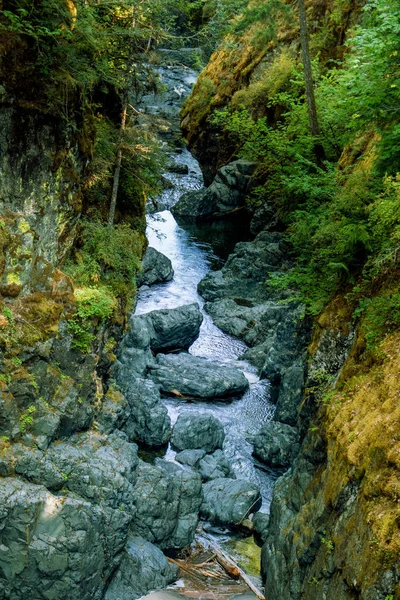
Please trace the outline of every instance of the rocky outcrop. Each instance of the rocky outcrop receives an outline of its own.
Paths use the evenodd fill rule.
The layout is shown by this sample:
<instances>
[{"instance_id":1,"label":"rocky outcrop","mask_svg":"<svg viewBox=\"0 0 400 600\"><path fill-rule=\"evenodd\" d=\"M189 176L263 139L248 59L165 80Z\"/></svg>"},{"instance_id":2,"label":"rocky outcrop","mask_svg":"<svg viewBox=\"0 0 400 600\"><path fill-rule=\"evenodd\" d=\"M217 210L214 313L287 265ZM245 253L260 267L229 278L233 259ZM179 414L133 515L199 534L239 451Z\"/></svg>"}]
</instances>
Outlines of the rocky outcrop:
<instances>
[{"instance_id":1,"label":"rocky outcrop","mask_svg":"<svg viewBox=\"0 0 400 600\"><path fill-rule=\"evenodd\" d=\"M249 387L248 381L243 374L235 368L223 366L203 358L195 357L189 354L177 354L165 355L159 354L149 370L149 376L161 389L165 393L177 393L186 396L207 399L222 399L243 394Z\"/></svg>"},{"instance_id":2,"label":"rocky outcrop","mask_svg":"<svg viewBox=\"0 0 400 600\"><path fill-rule=\"evenodd\" d=\"M98 420L100 427L106 433L110 433L116 429L124 431L127 435L129 440L139 442L149 447L158 447L167 443L171 433L171 421L167 409L161 400L159 389L152 381L146 379L133 377L129 369L121 366L118 372L118 385L123 394L111 386L104 398Z\"/></svg>"},{"instance_id":3,"label":"rocky outcrop","mask_svg":"<svg viewBox=\"0 0 400 600\"><path fill-rule=\"evenodd\" d=\"M269 466L274 467L289 467L298 453L299 449L298 436L298 432L292 427L286 424L276 422L272 422L268 424L256 435L253 443L254 447L254 455Z\"/></svg>"},{"instance_id":4,"label":"rocky outcrop","mask_svg":"<svg viewBox=\"0 0 400 600\"><path fill-rule=\"evenodd\" d=\"M203 481L205 482L216 479L227 477L234 480L236 477L231 464L222 450L218 449L213 453L205 456L198 462L198 470Z\"/></svg>"},{"instance_id":5,"label":"rocky outcrop","mask_svg":"<svg viewBox=\"0 0 400 600\"><path fill-rule=\"evenodd\" d=\"M349 322L352 310L340 296L332 302L316 322L306 394L300 414L300 423L303 436L300 452L289 471L279 479L275 485L268 530L263 532L262 566L266 585L266 596L294 600L301 598L348 600L355 598L366 600L385 600L396 597L400 584L396 535L397 500L388 491L387 480L393 481L395 467L390 458L393 454L393 413L395 388L393 374L397 369L393 361L399 342L397 335L382 349L388 353L381 363L366 373L362 347ZM340 388L335 392L333 387L339 378ZM358 376L350 380L349 373L354 374L359 369Z\"/></svg>"},{"instance_id":6,"label":"rocky outcrop","mask_svg":"<svg viewBox=\"0 0 400 600\"><path fill-rule=\"evenodd\" d=\"M143 286L145 285L150 286L159 283L164 283L173 280L174 271L170 259L150 246L146 251L142 261L142 269L138 278L138 286Z\"/></svg>"},{"instance_id":7,"label":"rocky outcrop","mask_svg":"<svg viewBox=\"0 0 400 600\"><path fill-rule=\"evenodd\" d=\"M177 579L178 571L177 566L170 564L160 549L144 539L139 537L130 537L124 549L120 566L107 589L105 596L105 600L131 600L135 598L139 598L150 590L161 589L165 587Z\"/></svg>"},{"instance_id":8,"label":"rocky outcrop","mask_svg":"<svg viewBox=\"0 0 400 600\"><path fill-rule=\"evenodd\" d=\"M180 199L170 210L178 221L199 221L215 217L219 218L238 210L244 208L246 195L248 191L251 177L255 170L256 165L252 162L241 159L231 163L221 168L210 186L204 190L200 190L186 193Z\"/></svg>"},{"instance_id":9,"label":"rocky outcrop","mask_svg":"<svg viewBox=\"0 0 400 600\"><path fill-rule=\"evenodd\" d=\"M211 315L216 325L228 333L244 340L251 347L242 356L257 367L262 376L269 379L272 384L272 397L278 404L278 415L285 423L294 424L297 420L297 410L302 396L306 366L306 354L305 349L308 336L308 325L304 315L304 308L295 299L288 301L289 292L280 292L268 283L270 276L288 267L290 263L287 258L288 250L279 232L262 231L252 242L245 242L237 244L234 252L220 271L211 272L198 284L198 290L207 301L205 308Z\"/></svg>"},{"instance_id":10,"label":"rocky outcrop","mask_svg":"<svg viewBox=\"0 0 400 600\"><path fill-rule=\"evenodd\" d=\"M187 412L180 414L173 428L171 442L173 446L179 450L200 450L207 452L213 452L222 447L225 436L223 425L217 418L210 414L205 413Z\"/></svg>"},{"instance_id":11,"label":"rocky outcrop","mask_svg":"<svg viewBox=\"0 0 400 600\"><path fill-rule=\"evenodd\" d=\"M193 540L198 521L199 510L202 500L201 478L198 474L167 462L158 460L154 466L146 463L141 463L139 467L139 476L134 491L134 499L136 507L136 513L131 528L133 534L141 536L162 548L180 548L190 544Z\"/></svg>"},{"instance_id":12,"label":"rocky outcrop","mask_svg":"<svg viewBox=\"0 0 400 600\"><path fill-rule=\"evenodd\" d=\"M252 513L256 512L261 507L262 501L259 489L252 484L246 481L237 479L219 478L208 482L203 485L204 500L201 506L201 516L205 519L217 524L226 525L238 525Z\"/></svg>"}]
</instances>

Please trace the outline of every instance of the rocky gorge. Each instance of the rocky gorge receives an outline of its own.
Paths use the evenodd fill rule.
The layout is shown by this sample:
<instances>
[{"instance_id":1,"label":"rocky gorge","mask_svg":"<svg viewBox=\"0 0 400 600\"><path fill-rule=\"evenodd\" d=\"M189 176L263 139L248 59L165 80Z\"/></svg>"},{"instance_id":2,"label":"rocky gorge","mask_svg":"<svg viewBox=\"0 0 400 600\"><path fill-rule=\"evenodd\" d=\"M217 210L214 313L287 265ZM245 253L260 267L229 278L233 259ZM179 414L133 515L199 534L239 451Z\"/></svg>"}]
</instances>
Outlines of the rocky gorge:
<instances>
[{"instance_id":1,"label":"rocky gorge","mask_svg":"<svg viewBox=\"0 0 400 600\"><path fill-rule=\"evenodd\" d=\"M198 80L203 53L199 48L160 49L142 74L145 89L131 94L145 140L151 118L166 159L160 181L163 191L146 201L146 194L137 194L134 206L126 207L124 190L116 214L133 227L140 266L135 274L137 289L114 297L94 295L95 311L74 280L69 261L72 252L83 265L87 248L80 220L105 211L103 202L91 204L87 190L95 143L90 119L72 95L65 102L75 103L73 123L46 116L47 110L24 98L9 72L0 90L1 139L0 230L0 598L136 600L158 589L150 598L165 600L188 597L248 600L257 597L236 581L222 582L211 573L205 582L190 581L184 568L206 541L219 551L230 553L267 600L398 600L400 592L396 467L398 440L397 336L385 342L385 353L375 365L365 354L365 338L347 290L334 296L317 317L310 314L300 294L275 285L276 277L291 270L295 259L282 213L273 201L251 202L262 182L257 162L236 154L230 140L198 108L205 78L222 75L206 108L228 104L233 94L258 85L264 69L272 77L269 55L247 46L238 48L228 77L224 78L226 65L217 51ZM107 258L85 289L94 290L99 278L118 279ZM333 7L309 2L316 22L330 15ZM345 12L350 22L357 11L352 2ZM113 251L112 238L105 238L106 256ZM181 138L181 126L199 165ZM233 89L221 91L233 75ZM251 571L249 557L255 555L257 566Z\"/></svg>"}]
</instances>

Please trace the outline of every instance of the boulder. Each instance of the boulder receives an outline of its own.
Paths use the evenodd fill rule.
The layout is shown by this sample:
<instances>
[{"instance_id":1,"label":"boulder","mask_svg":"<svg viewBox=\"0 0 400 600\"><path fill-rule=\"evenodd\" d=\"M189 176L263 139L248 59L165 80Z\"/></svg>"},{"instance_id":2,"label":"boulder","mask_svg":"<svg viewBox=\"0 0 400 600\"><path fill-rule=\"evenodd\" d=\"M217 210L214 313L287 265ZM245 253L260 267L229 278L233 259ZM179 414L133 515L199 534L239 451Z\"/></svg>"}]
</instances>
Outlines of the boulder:
<instances>
[{"instance_id":1,"label":"boulder","mask_svg":"<svg viewBox=\"0 0 400 600\"><path fill-rule=\"evenodd\" d=\"M174 447L180 450L193 449L201 449L207 452L213 452L222 447L225 436L223 424L217 418L212 415L205 413L187 412L180 414L173 428L171 442Z\"/></svg>"},{"instance_id":2,"label":"boulder","mask_svg":"<svg viewBox=\"0 0 400 600\"><path fill-rule=\"evenodd\" d=\"M159 389L152 381L138 377L133 377L128 367L120 366L117 375L117 383L122 393L111 388L108 391L100 413L98 417L98 422L103 431L110 433L113 429L118 428L126 433L130 441L139 442L149 447L160 447L167 443L171 434L171 421L166 407L161 400Z\"/></svg>"},{"instance_id":3,"label":"boulder","mask_svg":"<svg viewBox=\"0 0 400 600\"><path fill-rule=\"evenodd\" d=\"M127 530L130 518L125 511L103 509L73 495L63 494L54 495L41 485L36 485L12 478L2 479L0 490L0 571L2 597L23 600L27 598L40 598L78 598L82 600L99 600L103 597L104 583L118 564L127 536Z\"/></svg>"},{"instance_id":4,"label":"boulder","mask_svg":"<svg viewBox=\"0 0 400 600\"><path fill-rule=\"evenodd\" d=\"M198 521L199 510L202 500L202 489L200 476L194 472L161 460L155 465L140 462L139 469L139 475L133 494L136 507L136 512L131 527L132 533L143 537L163 549L168 548L180 548L190 544L193 540Z\"/></svg>"},{"instance_id":5,"label":"boulder","mask_svg":"<svg viewBox=\"0 0 400 600\"><path fill-rule=\"evenodd\" d=\"M222 450L218 449L212 454L207 455L201 459L198 465L198 470L203 481L207 481L215 479L227 477L233 479L237 478L229 461Z\"/></svg>"},{"instance_id":6,"label":"boulder","mask_svg":"<svg viewBox=\"0 0 400 600\"><path fill-rule=\"evenodd\" d=\"M194 303L173 309L169 309L153 311L146 315L150 323L151 339L150 343L151 349L155 352L166 351L180 349L188 349L199 336L200 328L203 320L203 316L197 303Z\"/></svg>"},{"instance_id":7,"label":"boulder","mask_svg":"<svg viewBox=\"0 0 400 600\"><path fill-rule=\"evenodd\" d=\"M297 431L289 425L277 422L271 422L263 427L261 431L255 437L253 442L254 446L253 454L269 466L274 467L289 467L291 463L299 451L299 443Z\"/></svg>"},{"instance_id":8,"label":"boulder","mask_svg":"<svg viewBox=\"0 0 400 600\"><path fill-rule=\"evenodd\" d=\"M192 221L206 219L215 216L220 217L231 212L244 207L247 189L251 177L256 167L255 163L245 160L237 160L221 168L218 172L214 180L208 188L203 190L189 192L183 195L176 204L172 207L171 211L177 219Z\"/></svg>"},{"instance_id":9,"label":"boulder","mask_svg":"<svg viewBox=\"0 0 400 600\"><path fill-rule=\"evenodd\" d=\"M244 480L222 478L218 478L203 484L203 495L204 497L200 513L203 518L219 525L238 525L247 517L252 513L256 512L261 507L262 501L259 488L252 484Z\"/></svg>"},{"instance_id":10,"label":"boulder","mask_svg":"<svg viewBox=\"0 0 400 600\"><path fill-rule=\"evenodd\" d=\"M138 286L142 286L145 285L150 286L157 283L163 283L172 280L174 273L170 259L152 247L148 247L142 262L142 270L138 278Z\"/></svg>"},{"instance_id":11,"label":"boulder","mask_svg":"<svg viewBox=\"0 0 400 600\"><path fill-rule=\"evenodd\" d=\"M196 450L184 450L176 454L175 459L178 462L185 465L196 468L200 460L206 456L206 451L201 449Z\"/></svg>"},{"instance_id":12,"label":"boulder","mask_svg":"<svg viewBox=\"0 0 400 600\"><path fill-rule=\"evenodd\" d=\"M175 565L170 564L160 549L149 542L140 537L130 537L124 549L121 564L113 577L104 597L105 600L134 600L142 596L152 590L162 589L177 579L178 573L178 569Z\"/></svg>"},{"instance_id":13,"label":"boulder","mask_svg":"<svg viewBox=\"0 0 400 600\"><path fill-rule=\"evenodd\" d=\"M284 370L274 418L274 420L283 423L294 426L296 425L298 418L298 410L303 394L305 382L305 370L304 366L296 364Z\"/></svg>"},{"instance_id":14,"label":"boulder","mask_svg":"<svg viewBox=\"0 0 400 600\"><path fill-rule=\"evenodd\" d=\"M119 383L122 379L118 374L121 364L127 366L130 370L138 375L143 375L153 362L153 352L166 351L180 349L188 349L198 337L203 317L198 304L194 303L173 309L166 309L153 311L146 314L134 316L130 319L128 332L125 336L121 344L117 362L113 370L114 377Z\"/></svg>"},{"instance_id":15,"label":"boulder","mask_svg":"<svg viewBox=\"0 0 400 600\"><path fill-rule=\"evenodd\" d=\"M215 398L221 399L236 395L242 394L248 389L249 384L243 373L234 368L220 365L205 359L182 353L183 354L158 355L154 364L150 366L149 377L160 386L161 390L166 393L177 392L186 396L208 399Z\"/></svg>"}]
</instances>

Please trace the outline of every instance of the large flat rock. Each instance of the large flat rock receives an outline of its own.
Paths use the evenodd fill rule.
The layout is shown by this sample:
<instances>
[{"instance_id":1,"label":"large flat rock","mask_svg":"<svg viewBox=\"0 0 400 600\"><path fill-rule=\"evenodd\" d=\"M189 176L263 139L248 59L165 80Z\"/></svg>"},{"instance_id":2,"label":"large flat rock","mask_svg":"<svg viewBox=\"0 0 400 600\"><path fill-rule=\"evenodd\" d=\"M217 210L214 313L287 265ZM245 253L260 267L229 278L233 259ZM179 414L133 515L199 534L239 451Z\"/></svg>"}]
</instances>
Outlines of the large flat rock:
<instances>
[{"instance_id":1,"label":"large flat rock","mask_svg":"<svg viewBox=\"0 0 400 600\"><path fill-rule=\"evenodd\" d=\"M194 357L188 354L158 355L156 361L149 369L149 377L160 386L161 390L166 393L177 393L187 396L206 399L217 398L224 398L242 394L248 389L249 384L243 373L236 369L211 362L203 358Z\"/></svg>"}]
</instances>

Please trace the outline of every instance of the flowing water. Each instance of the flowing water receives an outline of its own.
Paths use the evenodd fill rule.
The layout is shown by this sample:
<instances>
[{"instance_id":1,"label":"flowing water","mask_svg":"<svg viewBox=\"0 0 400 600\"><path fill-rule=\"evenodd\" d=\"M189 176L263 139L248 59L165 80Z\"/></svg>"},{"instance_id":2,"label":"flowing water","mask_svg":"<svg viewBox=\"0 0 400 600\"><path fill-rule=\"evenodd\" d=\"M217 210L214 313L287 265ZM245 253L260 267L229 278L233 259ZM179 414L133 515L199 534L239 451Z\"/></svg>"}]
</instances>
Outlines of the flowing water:
<instances>
[{"instance_id":1,"label":"flowing water","mask_svg":"<svg viewBox=\"0 0 400 600\"><path fill-rule=\"evenodd\" d=\"M183 193L202 187L203 183L201 172L196 160L185 150L173 154L173 160L188 167L189 172L186 176L168 172L164 176L172 183L150 208L147 220L147 235L150 245L169 257L176 273L172 282L139 289L136 315L159 309L172 308L197 301L203 312L204 318L199 337L190 349L191 354L235 366L244 372L250 383L250 389L243 397L223 402L198 401L189 403L175 398L164 399L173 423L182 411L208 411L224 423L226 435L224 446L225 453L231 462L237 477L249 480L260 487L263 500L262 511L268 512L275 478L274 474L258 464L252 456L251 437L273 417L274 405L269 401L268 382L259 380L256 369L240 358L246 348L243 342L224 333L214 325L211 318L203 309L204 302L197 292L197 285L210 269L220 268L237 242L246 239L247 232L234 222L227 223L222 221L202 226L179 226L169 209ZM221 545L232 544L236 539L233 533L212 528ZM182 67L181 79L187 83L195 81L195 72ZM165 112L165 100L158 105L154 97L148 111L157 115L157 110ZM173 461L176 453L168 447L166 458ZM179 72L175 67L172 83L176 83ZM167 71L160 67L159 72L161 76Z\"/></svg>"}]
</instances>

